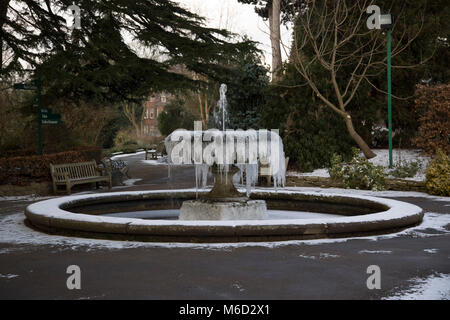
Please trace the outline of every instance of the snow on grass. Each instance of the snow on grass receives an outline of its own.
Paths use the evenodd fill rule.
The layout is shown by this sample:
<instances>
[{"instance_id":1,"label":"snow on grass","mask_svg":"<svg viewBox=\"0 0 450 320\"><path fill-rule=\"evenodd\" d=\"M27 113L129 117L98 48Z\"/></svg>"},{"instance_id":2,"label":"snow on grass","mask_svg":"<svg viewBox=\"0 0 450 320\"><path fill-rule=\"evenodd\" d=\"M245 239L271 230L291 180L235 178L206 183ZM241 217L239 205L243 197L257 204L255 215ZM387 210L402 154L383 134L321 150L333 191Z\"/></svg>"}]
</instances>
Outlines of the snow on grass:
<instances>
[{"instance_id":1,"label":"snow on grass","mask_svg":"<svg viewBox=\"0 0 450 320\"><path fill-rule=\"evenodd\" d=\"M402 290L391 295L383 298L383 299L388 300L450 300L450 274L437 274L436 275L432 275L425 278L415 278L408 281L413 284L407 289Z\"/></svg>"},{"instance_id":2,"label":"snow on grass","mask_svg":"<svg viewBox=\"0 0 450 320\"><path fill-rule=\"evenodd\" d=\"M430 161L429 157L421 155L420 150L394 149L393 152L393 161L394 165L400 161L400 158L404 162L410 163L411 162L419 162L421 166L417 173L414 177L404 178L408 180L423 181L425 180L425 171ZM373 151L377 156L369 160L372 164L382 166L384 169L386 174L389 174L389 149L373 149ZM312 172L302 173L301 172L289 171L285 174L288 176L293 176L302 177L306 176L321 177L329 178L330 176L327 168L320 168L322 169L317 169Z\"/></svg>"},{"instance_id":3,"label":"snow on grass","mask_svg":"<svg viewBox=\"0 0 450 320\"><path fill-rule=\"evenodd\" d=\"M440 249L424 249L423 251L428 253L433 254L437 253L439 250Z\"/></svg>"},{"instance_id":4,"label":"snow on grass","mask_svg":"<svg viewBox=\"0 0 450 320\"><path fill-rule=\"evenodd\" d=\"M330 176L327 169L323 168L325 169L317 169L312 172L307 172L303 173L292 171L288 171L286 174L286 176L294 176L301 177L305 176L322 177L329 178Z\"/></svg>"},{"instance_id":5,"label":"snow on grass","mask_svg":"<svg viewBox=\"0 0 450 320\"><path fill-rule=\"evenodd\" d=\"M434 201L441 201L450 203L450 197L443 197L431 195L422 192L402 191L393 191L391 190L381 191L361 190L355 189L329 188L308 187L287 187L282 190L297 191L314 192L316 193L339 194L345 193L349 195L362 195L380 197L393 197L391 198L400 197L415 197L432 199ZM256 188L255 191L259 191Z\"/></svg>"}]
</instances>

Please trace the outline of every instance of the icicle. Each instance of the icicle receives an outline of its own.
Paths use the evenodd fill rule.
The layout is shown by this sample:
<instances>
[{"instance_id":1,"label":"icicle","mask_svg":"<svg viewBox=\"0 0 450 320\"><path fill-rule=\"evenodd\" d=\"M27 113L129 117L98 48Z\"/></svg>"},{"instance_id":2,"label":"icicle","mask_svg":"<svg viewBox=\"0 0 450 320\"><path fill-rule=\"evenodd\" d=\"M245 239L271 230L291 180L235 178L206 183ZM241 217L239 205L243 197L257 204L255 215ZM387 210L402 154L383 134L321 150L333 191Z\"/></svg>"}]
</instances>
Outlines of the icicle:
<instances>
[{"instance_id":1,"label":"icicle","mask_svg":"<svg viewBox=\"0 0 450 320\"><path fill-rule=\"evenodd\" d=\"M245 180L246 188L246 192L247 196L249 196L251 191L251 187L256 185L258 177L258 165L257 163L255 164L246 164L245 167L246 182Z\"/></svg>"},{"instance_id":2,"label":"icicle","mask_svg":"<svg viewBox=\"0 0 450 320\"><path fill-rule=\"evenodd\" d=\"M196 192L196 199L198 199L198 193L199 177L199 166L197 165L195 165L195 176Z\"/></svg>"},{"instance_id":3,"label":"icicle","mask_svg":"<svg viewBox=\"0 0 450 320\"><path fill-rule=\"evenodd\" d=\"M168 166L168 179L171 180L171 164L169 161Z\"/></svg>"}]
</instances>

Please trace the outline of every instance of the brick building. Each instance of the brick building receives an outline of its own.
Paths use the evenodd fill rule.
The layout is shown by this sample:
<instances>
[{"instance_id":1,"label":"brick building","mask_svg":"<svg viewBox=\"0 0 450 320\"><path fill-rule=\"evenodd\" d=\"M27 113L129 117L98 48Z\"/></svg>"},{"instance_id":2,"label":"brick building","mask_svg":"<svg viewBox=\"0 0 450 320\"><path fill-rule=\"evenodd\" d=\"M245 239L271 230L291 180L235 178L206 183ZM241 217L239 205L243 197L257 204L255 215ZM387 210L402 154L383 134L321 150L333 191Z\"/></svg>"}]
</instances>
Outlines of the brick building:
<instances>
[{"instance_id":1,"label":"brick building","mask_svg":"<svg viewBox=\"0 0 450 320\"><path fill-rule=\"evenodd\" d=\"M167 103L172 97L172 95L168 93L162 92L160 93L156 93L148 97L144 104L144 113L142 122L143 133L145 136L160 137L161 135L158 129L158 122L157 118L164 108Z\"/></svg>"}]
</instances>

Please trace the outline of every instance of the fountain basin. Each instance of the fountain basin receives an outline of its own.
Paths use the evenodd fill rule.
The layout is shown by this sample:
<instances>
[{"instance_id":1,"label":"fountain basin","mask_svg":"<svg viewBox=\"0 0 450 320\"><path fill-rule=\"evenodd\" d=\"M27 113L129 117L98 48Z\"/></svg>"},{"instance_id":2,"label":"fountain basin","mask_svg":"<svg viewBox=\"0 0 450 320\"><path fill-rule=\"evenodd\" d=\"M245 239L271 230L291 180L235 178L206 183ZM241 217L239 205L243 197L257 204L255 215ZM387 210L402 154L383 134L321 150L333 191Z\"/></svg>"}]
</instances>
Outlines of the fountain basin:
<instances>
[{"instance_id":1,"label":"fountain basin","mask_svg":"<svg viewBox=\"0 0 450 320\"><path fill-rule=\"evenodd\" d=\"M365 196L350 196L346 194L330 194L319 192L275 191L258 190L251 195L251 200L265 200L268 209L281 210L291 210L337 214L341 217L298 219L189 221L162 219L149 220L134 218L113 217L100 215L106 213L151 210L179 209L184 201L196 199L196 190L160 190L152 191L120 192L63 197L43 201L32 204L26 208L25 213L28 225L51 234L122 240L169 242L207 242L272 241L346 237L351 236L360 236L393 232L419 224L423 217L422 209L409 203L388 199Z\"/></svg>"}]
</instances>

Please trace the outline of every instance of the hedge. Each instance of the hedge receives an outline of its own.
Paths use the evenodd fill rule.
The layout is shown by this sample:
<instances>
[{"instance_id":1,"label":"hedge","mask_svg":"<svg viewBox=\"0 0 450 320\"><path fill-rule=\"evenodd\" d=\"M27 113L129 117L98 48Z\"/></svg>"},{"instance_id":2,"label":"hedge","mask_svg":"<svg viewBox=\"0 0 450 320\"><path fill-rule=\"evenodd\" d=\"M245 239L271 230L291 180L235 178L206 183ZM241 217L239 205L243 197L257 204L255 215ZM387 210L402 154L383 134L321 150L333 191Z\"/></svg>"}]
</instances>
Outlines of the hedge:
<instances>
[{"instance_id":1,"label":"hedge","mask_svg":"<svg viewBox=\"0 0 450 320\"><path fill-rule=\"evenodd\" d=\"M419 120L418 134L414 141L416 146L421 149L427 154L434 155L438 149L442 150L446 154L450 154L450 84L442 84L430 87L422 85L418 85L415 94L415 111Z\"/></svg>"},{"instance_id":2,"label":"hedge","mask_svg":"<svg viewBox=\"0 0 450 320\"><path fill-rule=\"evenodd\" d=\"M100 147L86 147L82 149L49 154L9 157L0 158L0 184L4 184L25 185L32 181L36 182L51 181L50 168L50 164L75 163L93 160L100 161L102 155L102 151Z\"/></svg>"}]
</instances>

